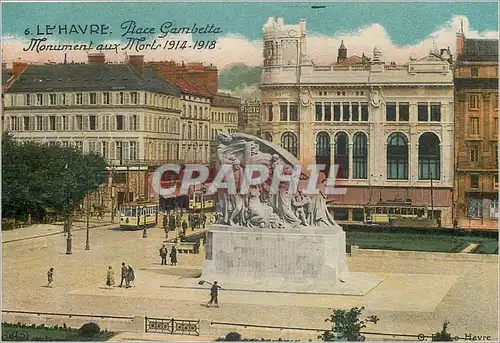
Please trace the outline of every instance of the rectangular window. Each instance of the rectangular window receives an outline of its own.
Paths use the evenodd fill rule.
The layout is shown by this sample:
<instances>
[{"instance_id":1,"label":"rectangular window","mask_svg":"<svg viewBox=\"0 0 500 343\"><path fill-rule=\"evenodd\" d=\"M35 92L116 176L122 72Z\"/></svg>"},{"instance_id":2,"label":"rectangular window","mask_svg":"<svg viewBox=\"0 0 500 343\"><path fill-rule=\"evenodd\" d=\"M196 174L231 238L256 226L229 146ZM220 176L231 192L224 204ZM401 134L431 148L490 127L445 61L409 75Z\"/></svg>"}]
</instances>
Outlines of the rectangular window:
<instances>
[{"instance_id":1,"label":"rectangular window","mask_svg":"<svg viewBox=\"0 0 500 343\"><path fill-rule=\"evenodd\" d=\"M404 122L408 122L409 120L409 103L399 103L399 121Z\"/></svg>"},{"instance_id":2,"label":"rectangular window","mask_svg":"<svg viewBox=\"0 0 500 343\"><path fill-rule=\"evenodd\" d=\"M480 107L480 100L479 95L475 94L471 94L470 96L469 94L469 109L479 109Z\"/></svg>"},{"instance_id":3,"label":"rectangular window","mask_svg":"<svg viewBox=\"0 0 500 343\"><path fill-rule=\"evenodd\" d=\"M471 77L478 77L479 75L479 68L475 67L472 67L471 70Z\"/></svg>"},{"instance_id":4,"label":"rectangular window","mask_svg":"<svg viewBox=\"0 0 500 343\"><path fill-rule=\"evenodd\" d=\"M103 104L107 104L106 105L110 104L110 93L108 92L104 92L103 95Z\"/></svg>"},{"instance_id":5,"label":"rectangular window","mask_svg":"<svg viewBox=\"0 0 500 343\"><path fill-rule=\"evenodd\" d=\"M270 104L268 106L268 117L269 119L267 120L272 121L273 121L273 106L274 105Z\"/></svg>"},{"instance_id":6,"label":"rectangular window","mask_svg":"<svg viewBox=\"0 0 500 343\"><path fill-rule=\"evenodd\" d=\"M426 103L419 103L418 106L418 121L429 121L428 104Z\"/></svg>"},{"instance_id":7,"label":"rectangular window","mask_svg":"<svg viewBox=\"0 0 500 343\"><path fill-rule=\"evenodd\" d=\"M296 104L290 104L290 121L297 121L299 120L298 115L298 105Z\"/></svg>"},{"instance_id":8,"label":"rectangular window","mask_svg":"<svg viewBox=\"0 0 500 343\"><path fill-rule=\"evenodd\" d=\"M95 93L90 93L90 104L92 105L96 105L97 103L97 94Z\"/></svg>"},{"instance_id":9,"label":"rectangular window","mask_svg":"<svg viewBox=\"0 0 500 343\"><path fill-rule=\"evenodd\" d=\"M331 103L327 102L329 103L324 103L324 121L330 121L332 120L331 115L332 115L331 110Z\"/></svg>"},{"instance_id":10,"label":"rectangular window","mask_svg":"<svg viewBox=\"0 0 500 343\"><path fill-rule=\"evenodd\" d=\"M368 122L369 115L368 108L368 104L366 103L362 103L361 106L361 121L366 122Z\"/></svg>"},{"instance_id":11,"label":"rectangular window","mask_svg":"<svg viewBox=\"0 0 500 343\"><path fill-rule=\"evenodd\" d=\"M479 118L475 117L471 118L470 119L470 134L473 135L479 135Z\"/></svg>"},{"instance_id":12,"label":"rectangular window","mask_svg":"<svg viewBox=\"0 0 500 343\"><path fill-rule=\"evenodd\" d=\"M493 183L493 187L494 189L498 189L498 174L496 175L494 175Z\"/></svg>"},{"instance_id":13,"label":"rectangular window","mask_svg":"<svg viewBox=\"0 0 500 343\"><path fill-rule=\"evenodd\" d=\"M119 92L119 104L124 104L124 94L123 92Z\"/></svg>"},{"instance_id":14,"label":"rectangular window","mask_svg":"<svg viewBox=\"0 0 500 343\"><path fill-rule=\"evenodd\" d=\"M280 121L288 121L288 105L285 103L281 103L279 104L280 112ZM227 123L227 120L226 121Z\"/></svg>"},{"instance_id":15,"label":"rectangular window","mask_svg":"<svg viewBox=\"0 0 500 343\"><path fill-rule=\"evenodd\" d=\"M60 104L64 105L67 105L66 99L66 95L67 94L63 93L61 99L62 97L62 103Z\"/></svg>"},{"instance_id":16,"label":"rectangular window","mask_svg":"<svg viewBox=\"0 0 500 343\"><path fill-rule=\"evenodd\" d=\"M30 117L26 116L22 119L24 119L23 128L24 131L29 131L30 129Z\"/></svg>"},{"instance_id":17,"label":"rectangular window","mask_svg":"<svg viewBox=\"0 0 500 343\"><path fill-rule=\"evenodd\" d=\"M478 187L479 189L479 178L478 174L471 174L470 176L471 184L471 188L477 189Z\"/></svg>"},{"instance_id":18,"label":"rectangular window","mask_svg":"<svg viewBox=\"0 0 500 343\"><path fill-rule=\"evenodd\" d=\"M343 116L342 120L345 121L349 121L350 119L350 104L348 103L342 103Z\"/></svg>"},{"instance_id":19,"label":"rectangular window","mask_svg":"<svg viewBox=\"0 0 500 343\"><path fill-rule=\"evenodd\" d=\"M472 163L478 162L478 148L476 147L474 147L470 149L470 162L474 162Z\"/></svg>"},{"instance_id":20,"label":"rectangular window","mask_svg":"<svg viewBox=\"0 0 500 343\"><path fill-rule=\"evenodd\" d=\"M130 154L130 160L137 160L138 153L137 152L137 145L135 141L131 141L129 142L130 150L129 148Z\"/></svg>"},{"instance_id":21,"label":"rectangular window","mask_svg":"<svg viewBox=\"0 0 500 343\"><path fill-rule=\"evenodd\" d=\"M341 114L340 103L334 103L333 106L333 115L334 113L333 120L336 121L340 121L341 119Z\"/></svg>"},{"instance_id":22,"label":"rectangular window","mask_svg":"<svg viewBox=\"0 0 500 343\"><path fill-rule=\"evenodd\" d=\"M315 103L315 111L316 117L315 115L316 121L322 121L323 113L323 103Z\"/></svg>"},{"instance_id":23,"label":"rectangular window","mask_svg":"<svg viewBox=\"0 0 500 343\"><path fill-rule=\"evenodd\" d=\"M50 105L56 105L56 94L49 94L49 97Z\"/></svg>"},{"instance_id":24,"label":"rectangular window","mask_svg":"<svg viewBox=\"0 0 500 343\"><path fill-rule=\"evenodd\" d=\"M96 130L96 116L94 115L90 115L89 118L90 128L88 129L92 130Z\"/></svg>"},{"instance_id":25,"label":"rectangular window","mask_svg":"<svg viewBox=\"0 0 500 343\"><path fill-rule=\"evenodd\" d=\"M386 106L386 121L396 121L396 103L387 103Z\"/></svg>"},{"instance_id":26,"label":"rectangular window","mask_svg":"<svg viewBox=\"0 0 500 343\"><path fill-rule=\"evenodd\" d=\"M352 103L352 121L359 121L359 104L357 103Z\"/></svg>"},{"instance_id":27,"label":"rectangular window","mask_svg":"<svg viewBox=\"0 0 500 343\"><path fill-rule=\"evenodd\" d=\"M49 116L49 130L54 131L56 130L56 116Z\"/></svg>"},{"instance_id":28,"label":"rectangular window","mask_svg":"<svg viewBox=\"0 0 500 343\"><path fill-rule=\"evenodd\" d=\"M36 94L36 105L38 106L42 106L43 104L43 94Z\"/></svg>"},{"instance_id":29,"label":"rectangular window","mask_svg":"<svg viewBox=\"0 0 500 343\"><path fill-rule=\"evenodd\" d=\"M101 144L102 150L101 148L101 153L103 157L104 158L106 159L108 155L108 151L109 145L108 147L108 142L104 141L103 140Z\"/></svg>"},{"instance_id":30,"label":"rectangular window","mask_svg":"<svg viewBox=\"0 0 500 343\"><path fill-rule=\"evenodd\" d=\"M138 104L138 93L136 92L131 92L130 94L131 104Z\"/></svg>"},{"instance_id":31,"label":"rectangular window","mask_svg":"<svg viewBox=\"0 0 500 343\"><path fill-rule=\"evenodd\" d=\"M76 93L76 104L79 105L83 104L83 94L81 93Z\"/></svg>"},{"instance_id":32,"label":"rectangular window","mask_svg":"<svg viewBox=\"0 0 500 343\"><path fill-rule=\"evenodd\" d=\"M138 129L138 124L137 126L138 120L138 119L137 115L132 115L130 118L130 131L137 131Z\"/></svg>"},{"instance_id":33,"label":"rectangular window","mask_svg":"<svg viewBox=\"0 0 500 343\"><path fill-rule=\"evenodd\" d=\"M120 131L124 129L123 115L116 115L116 130L120 130Z\"/></svg>"},{"instance_id":34,"label":"rectangular window","mask_svg":"<svg viewBox=\"0 0 500 343\"><path fill-rule=\"evenodd\" d=\"M76 130L82 130L83 128L83 117L82 115L78 115L74 118L76 118Z\"/></svg>"},{"instance_id":35,"label":"rectangular window","mask_svg":"<svg viewBox=\"0 0 500 343\"><path fill-rule=\"evenodd\" d=\"M36 119L36 130L38 131L42 131L43 128L42 123L42 116L37 116Z\"/></svg>"},{"instance_id":36,"label":"rectangular window","mask_svg":"<svg viewBox=\"0 0 500 343\"><path fill-rule=\"evenodd\" d=\"M27 106L31 106L31 95L29 94L27 94L23 97L25 97L25 105Z\"/></svg>"},{"instance_id":37,"label":"rectangular window","mask_svg":"<svg viewBox=\"0 0 500 343\"><path fill-rule=\"evenodd\" d=\"M442 121L441 120L441 104L439 103L431 103L431 116L430 120L436 122Z\"/></svg>"},{"instance_id":38,"label":"rectangular window","mask_svg":"<svg viewBox=\"0 0 500 343\"><path fill-rule=\"evenodd\" d=\"M68 117L63 115L62 118L62 130L67 131L69 129L68 126Z\"/></svg>"}]
</instances>

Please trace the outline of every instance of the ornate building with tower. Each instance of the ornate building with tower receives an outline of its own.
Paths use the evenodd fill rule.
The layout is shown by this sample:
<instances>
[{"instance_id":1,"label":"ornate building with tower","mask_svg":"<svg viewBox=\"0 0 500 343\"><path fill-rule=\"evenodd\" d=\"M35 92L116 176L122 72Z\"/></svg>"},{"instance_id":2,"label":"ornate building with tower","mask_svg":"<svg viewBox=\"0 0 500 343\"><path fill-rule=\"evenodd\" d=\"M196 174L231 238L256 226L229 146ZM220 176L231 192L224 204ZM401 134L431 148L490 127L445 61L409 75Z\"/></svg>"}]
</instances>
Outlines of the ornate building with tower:
<instances>
[{"instance_id":1,"label":"ornate building with tower","mask_svg":"<svg viewBox=\"0 0 500 343\"><path fill-rule=\"evenodd\" d=\"M406 202L424 208L437 223L447 227L452 225L454 139L453 112L453 76L450 50L433 48L423 57L409 56L408 61L401 65L385 60L382 51L375 47L371 58L353 56L349 58L346 46L342 41L337 59L326 65L316 65L306 53L306 22L302 19L298 25L286 25L282 18L270 18L263 28L264 34L263 68L260 87L261 91L262 134L265 139L275 142L299 158L303 165L312 164L338 165L337 184L347 189L346 194L330 196L336 220L347 222L363 222L366 218L365 206L389 202Z\"/></svg>"},{"instance_id":2,"label":"ornate building with tower","mask_svg":"<svg viewBox=\"0 0 500 343\"><path fill-rule=\"evenodd\" d=\"M472 39L466 38L463 32L458 32L457 37L457 59L455 73L455 157L456 166L455 183L456 223L459 227L484 228L498 229L498 86L498 39Z\"/></svg>"}]
</instances>

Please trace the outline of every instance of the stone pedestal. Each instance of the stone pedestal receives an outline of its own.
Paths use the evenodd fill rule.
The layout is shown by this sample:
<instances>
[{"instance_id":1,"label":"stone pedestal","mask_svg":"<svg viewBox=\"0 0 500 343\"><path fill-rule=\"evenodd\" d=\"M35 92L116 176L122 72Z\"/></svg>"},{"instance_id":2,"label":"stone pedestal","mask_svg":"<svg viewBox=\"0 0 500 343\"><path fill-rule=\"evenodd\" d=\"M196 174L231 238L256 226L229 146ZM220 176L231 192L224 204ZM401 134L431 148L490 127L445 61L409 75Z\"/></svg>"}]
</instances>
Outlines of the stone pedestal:
<instances>
[{"instance_id":1,"label":"stone pedestal","mask_svg":"<svg viewBox=\"0 0 500 343\"><path fill-rule=\"evenodd\" d=\"M203 266L202 279L210 282L217 281L223 287L243 290L318 293L332 293L338 286L343 276L348 270L346 259L346 247L345 234L340 227L321 228L317 227L307 227L279 229L252 229L244 227L232 227L224 225L213 225L208 233L206 247L206 256Z\"/></svg>"}]
</instances>

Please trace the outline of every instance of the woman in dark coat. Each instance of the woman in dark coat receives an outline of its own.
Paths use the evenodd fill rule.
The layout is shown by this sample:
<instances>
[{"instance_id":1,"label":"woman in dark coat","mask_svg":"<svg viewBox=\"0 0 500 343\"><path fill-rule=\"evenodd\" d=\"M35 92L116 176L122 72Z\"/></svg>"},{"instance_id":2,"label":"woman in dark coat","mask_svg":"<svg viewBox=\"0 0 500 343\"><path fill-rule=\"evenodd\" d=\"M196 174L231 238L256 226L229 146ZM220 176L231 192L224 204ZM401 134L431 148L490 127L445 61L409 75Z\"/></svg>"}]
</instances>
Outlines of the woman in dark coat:
<instances>
[{"instance_id":1,"label":"woman in dark coat","mask_svg":"<svg viewBox=\"0 0 500 343\"><path fill-rule=\"evenodd\" d=\"M175 246L173 246L171 250L170 256L171 258L171 263L174 267L177 263L177 252Z\"/></svg>"}]
</instances>

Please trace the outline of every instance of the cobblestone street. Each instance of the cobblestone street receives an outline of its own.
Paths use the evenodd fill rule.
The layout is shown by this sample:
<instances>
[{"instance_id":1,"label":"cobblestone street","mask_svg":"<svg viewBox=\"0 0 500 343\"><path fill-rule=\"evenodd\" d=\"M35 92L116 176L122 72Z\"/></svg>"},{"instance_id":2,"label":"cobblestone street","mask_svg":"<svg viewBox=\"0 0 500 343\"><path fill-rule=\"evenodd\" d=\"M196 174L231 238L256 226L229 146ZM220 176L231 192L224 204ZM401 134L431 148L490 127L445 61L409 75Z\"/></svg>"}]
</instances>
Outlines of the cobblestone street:
<instances>
[{"instance_id":1,"label":"cobblestone street","mask_svg":"<svg viewBox=\"0 0 500 343\"><path fill-rule=\"evenodd\" d=\"M85 251L85 230L75 230L73 237L73 255L66 255L66 240L63 234L18 241L3 244L3 275L2 298L4 309L13 310L110 315L144 315L168 318L201 319L224 322L315 328L328 328L324 320L331 312L330 308L346 308L365 305L367 315L374 314L380 318L380 323L370 326L368 331L414 334L436 332L447 318L450 322L450 332L462 336L466 333L496 336L498 317L495 299L498 293L498 264L494 262L478 262L397 258L371 258L364 256L348 257L350 271L375 273L383 276L386 280L364 297L291 294L274 294L222 291L220 295L221 309L208 309L201 306L210 297L206 289L181 288L187 283L183 277L200 276L203 254L178 254L178 266L161 266L158 250L166 236L161 228L149 229L147 238L142 238L142 231L122 231L115 227L105 226L91 230L91 251ZM119 288L105 289L106 270L109 265L114 266L116 282L120 281L120 265L122 260L135 268L136 286L130 289ZM53 288L46 288L46 272L51 267L55 268ZM238 331L234 326L227 331Z\"/></svg>"}]
</instances>

